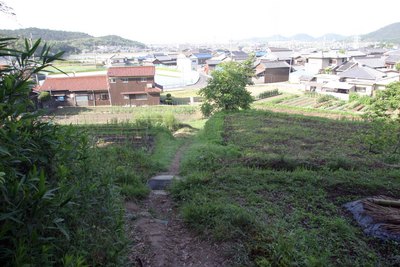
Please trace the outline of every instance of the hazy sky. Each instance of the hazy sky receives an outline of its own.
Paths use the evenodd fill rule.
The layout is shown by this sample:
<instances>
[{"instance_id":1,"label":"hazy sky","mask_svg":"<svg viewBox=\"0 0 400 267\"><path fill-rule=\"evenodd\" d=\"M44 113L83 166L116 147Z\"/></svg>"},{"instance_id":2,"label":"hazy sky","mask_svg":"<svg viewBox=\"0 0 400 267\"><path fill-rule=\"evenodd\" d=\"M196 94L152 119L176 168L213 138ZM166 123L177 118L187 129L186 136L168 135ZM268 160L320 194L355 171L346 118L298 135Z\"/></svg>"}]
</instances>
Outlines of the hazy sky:
<instances>
[{"instance_id":1,"label":"hazy sky","mask_svg":"<svg viewBox=\"0 0 400 267\"><path fill-rule=\"evenodd\" d=\"M365 34L392 23L400 21L400 0L363 1L347 0L337 0L333 1L321 0L254 0L236 1L206 0L199 1L187 0L119 0L106 1L98 0L2 0L15 10L16 18L0 13L0 29L11 29L31 27L83 32L96 36L115 34L127 38L147 43L203 42L208 43L239 39L251 37L263 37L275 34L287 36L302 33L318 36L328 33L336 33L346 35Z\"/></svg>"}]
</instances>

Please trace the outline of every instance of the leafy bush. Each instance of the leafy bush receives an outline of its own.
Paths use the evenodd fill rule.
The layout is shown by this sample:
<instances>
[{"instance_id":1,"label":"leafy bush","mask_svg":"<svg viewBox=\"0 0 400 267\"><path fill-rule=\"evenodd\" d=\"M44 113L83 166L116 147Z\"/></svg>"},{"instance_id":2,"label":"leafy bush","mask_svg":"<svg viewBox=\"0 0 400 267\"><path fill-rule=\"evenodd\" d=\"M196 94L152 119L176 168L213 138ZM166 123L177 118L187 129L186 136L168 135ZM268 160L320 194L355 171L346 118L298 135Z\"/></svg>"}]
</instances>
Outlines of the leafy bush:
<instances>
[{"instance_id":1,"label":"leafy bush","mask_svg":"<svg viewBox=\"0 0 400 267\"><path fill-rule=\"evenodd\" d=\"M281 94L278 89L272 89L274 90L265 91L261 93L257 96L257 99L263 99L279 95Z\"/></svg>"},{"instance_id":2,"label":"leafy bush","mask_svg":"<svg viewBox=\"0 0 400 267\"><path fill-rule=\"evenodd\" d=\"M332 100L337 100L339 99L331 95L322 95L317 98L317 103L321 103L326 102Z\"/></svg>"},{"instance_id":3,"label":"leafy bush","mask_svg":"<svg viewBox=\"0 0 400 267\"><path fill-rule=\"evenodd\" d=\"M45 91L44 91L40 93L38 97L38 100L42 102L45 102L51 99L51 96L49 92Z\"/></svg>"},{"instance_id":4,"label":"leafy bush","mask_svg":"<svg viewBox=\"0 0 400 267\"><path fill-rule=\"evenodd\" d=\"M146 128L157 127L164 127L170 130L171 131L177 130L179 127L179 123L177 119L175 117L172 112L166 112L164 113L151 113L141 114L136 118L135 123L138 127Z\"/></svg>"},{"instance_id":5,"label":"leafy bush","mask_svg":"<svg viewBox=\"0 0 400 267\"><path fill-rule=\"evenodd\" d=\"M31 47L26 40L24 51L10 50L5 49L11 44L12 39L0 39L0 56L14 57L15 65L0 69L0 190L1 194L0 209L0 240L0 265L5 266L75 266L114 264L118 265L121 261L125 244L124 238L123 211L118 189L114 183L111 169L104 169L104 159L91 148L86 134L71 127L61 127L42 120L36 112L30 112L33 104L28 96L34 83L29 79L31 75L51 66L52 62L60 57L61 53L52 56L46 44L35 62L31 57L40 45L40 39Z\"/></svg>"}]
</instances>

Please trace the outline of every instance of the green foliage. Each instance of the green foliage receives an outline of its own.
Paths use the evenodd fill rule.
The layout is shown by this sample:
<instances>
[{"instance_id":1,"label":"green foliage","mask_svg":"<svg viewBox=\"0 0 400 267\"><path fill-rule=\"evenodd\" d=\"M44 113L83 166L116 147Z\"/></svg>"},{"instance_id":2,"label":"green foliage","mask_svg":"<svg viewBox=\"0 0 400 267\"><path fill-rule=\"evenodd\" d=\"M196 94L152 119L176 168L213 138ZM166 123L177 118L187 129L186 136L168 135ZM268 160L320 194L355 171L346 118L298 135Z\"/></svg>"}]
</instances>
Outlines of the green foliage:
<instances>
[{"instance_id":1,"label":"green foliage","mask_svg":"<svg viewBox=\"0 0 400 267\"><path fill-rule=\"evenodd\" d=\"M283 93L280 93L278 89L275 89L271 90L265 91L261 93L257 96L257 99L263 99L275 96L282 94Z\"/></svg>"},{"instance_id":2,"label":"green foliage","mask_svg":"<svg viewBox=\"0 0 400 267\"><path fill-rule=\"evenodd\" d=\"M247 238L248 232L253 233L257 231L257 224L252 215L242 207L233 204L229 205L222 204L221 202L211 202L205 198L197 200L196 198L193 202L183 206L182 213L184 219L192 228L201 233L210 231L216 240L225 240L223 241Z\"/></svg>"},{"instance_id":3,"label":"green foliage","mask_svg":"<svg viewBox=\"0 0 400 267\"><path fill-rule=\"evenodd\" d=\"M327 95L322 95L317 98L317 103L321 103L326 102L332 100L338 100L337 98L331 95L325 94Z\"/></svg>"},{"instance_id":4,"label":"green foliage","mask_svg":"<svg viewBox=\"0 0 400 267\"><path fill-rule=\"evenodd\" d=\"M252 58L242 63L234 62L228 62L221 64L220 69L211 73L212 77L206 87L202 88L199 92L200 95L204 97L204 102L202 107L203 115L208 116L214 112L222 110L232 111L242 109L249 109L253 99L250 93L246 89L246 85L252 84L251 78L254 76L254 71L252 67Z\"/></svg>"},{"instance_id":5,"label":"green foliage","mask_svg":"<svg viewBox=\"0 0 400 267\"><path fill-rule=\"evenodd\" d=\"M367 106L372 105L370 104L374 101L373 100L370 96L362 96L357 93L353 92L349 94L349 102L354 102L358 104L361 104Z\"/></svg>"},{"instance_id":6,"label":"green foliage","mask_svg":"<svg viewBox=\"0 0 400 267\"><path fill-rule=\"evenodd\" d=\"M397 63L395 67L397 71L400 71L400 63Z\"/></svg>"},{"instance_id":7,"label":"green foliage","mask_svg":"<svg viewBox=\"0 0 400 267\"><path fill-rule=\"evenodd\" d=\"M41 91L38 97L38 100L41 102L45 102L51 99L51 97L50 93L46 91L42 91L42 93Z\"/></svg>"},{"instance_id":8,"label":"green foliage","mask_svg":"<svg viewBox=\"0 0 400 267\"><path fill-rule=\"evenodd\" d=\"M164 113L151 113L151 112L140 114L136 117L135 122L135 124L139 127L147 128L158 127L164 127L170 130L171 131L177 130L179 127L179 123L172 112L168 111Z\"/></svg>"},{"instance_id":9,"label":"green foliage","mask_svg":"<svg viewBox=\"0 0 400 267\"><path fill-rule=\"evenodd\" d=\"M388 85L385 90L377 91L376 95L372 102L368 115L371 117L375 117L389 119L400 120L400 82L395 82Z\"/></svg>"},{"instance_id":10,"label":"green foliage","mask_svg":"<svg viewBox=\"0 0 400 267\"><path fill-rule=\"evenodd\" d=\"M27 38L31 37L34 39L42 38L56 50L60 51L64 51L68 54L73 53L79 53L84 50L92 51L97 46L117 46L134 47L145 48L146 46L142 43L122 38L122 37L113 35L98 37L94 37L86 33L76 32L60 31L35 28L25 28L27 29L9 30L0 30L0 36L7 36ZM18 40L15 45L19 49L23 48L24 43L23 39Z\"/></svg>"},{"instance_id":11,"label":"green foliage","mask_svg":"<svg viewBox=\"0 0 400 267\"><path fill-rule=\"evenodd\" d=\"M350 136L363 136L369 124L359 121L342 121L250 110L233 113L217 113L208 120L204 130L186 154L183 171L186 179L174 182L170 192L179 204L182 216L187 223L204 237L220 241L222 252L229 254L230 266L394 266L400 250L395 241L381 241L365 235L349 216L344 213L343 204L358 199L381 194L394 197L400 195L400 170L379 165L382 156L364 153L363 144L349 142Z\"/></svg>"},{"instance_id":12,"label":"green foliage","mask_svg":"<svg viewBox=\"0 0 400 267\"><path fill-rule=\"evenodd\" d=\"M34 84L30 79L32 75L50 66L63 53L52 54L46 43L39 52L40 39L31 46L27 39L23 51L8 49L14 39L0 39L0 56L12 58L14 64L0 70L0 215L0 265L7 266L77 266L113 264L118 265L121 261L125 244L124 238L123 211L119 196L119 190L115 185L113 179L113 170L104 170L107 160L101 157L96 151L91 149L87 134L70 127L62 127L42 120L37 112L31 112L33 105L29 95ZM40 55L34 61L32 57L35 53Z\"/></svg>"},{"instance_id":13,"label":"green foliage","mask_svg":"<svg viewBox=\"0 0 400 267\"><path fill-rule=\"evenodd\" d=\"M371 152L385 155L393 160L393 155L400 153L400 82L395 82L388 85L385 90L378 91L375 97L370 100L370 104L367 112L364 117L368 122L369 120L371 126L368 130L366 135L362 139L361 141L368 146L368 151Z\"/></svg>"},{"instance_id":14,"label":"green foliage","mask_svg":"<svg viewBox=\"0 0 400 267\"><path fill-rule=\"evenodd\" d=\"M173 99L171 94L170 93L166 94L166 96L165 101L164 99L165 104L170 105L174 104L173 103Z\"/></svg>"}]
</instances>

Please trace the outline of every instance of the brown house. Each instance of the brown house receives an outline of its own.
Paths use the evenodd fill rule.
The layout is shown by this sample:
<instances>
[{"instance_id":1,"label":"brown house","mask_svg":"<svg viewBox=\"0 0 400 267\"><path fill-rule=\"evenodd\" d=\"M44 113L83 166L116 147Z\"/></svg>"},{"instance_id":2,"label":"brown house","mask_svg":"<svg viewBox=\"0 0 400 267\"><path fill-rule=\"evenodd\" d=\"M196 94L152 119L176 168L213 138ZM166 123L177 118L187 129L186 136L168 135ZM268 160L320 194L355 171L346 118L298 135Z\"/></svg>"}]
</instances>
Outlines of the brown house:
<instances>
[{"instance_id":1,"label":"brown house","mask_svg":"<svg viewBox=\"0 0 400 267\"><path fill-rule=\"evenodd\" d=\"M109 84L109 88L111 103L113 105L118 105L122 106L127 105L131 106L150 105L158 105L160 102L160 94L161 90L155 87L155 83L154 79L155 73L155 66L133 66L131 67L113 67L109 68L107 73Z\"/></svg>"},{"instance_id":2,"label":"brown house","mask_svg":"<svg viewBox=\"0 0 400 267\"><path fill-rule=\"evenodd\" d=\"M290 65L285 62L286 61L271 61L267 62L262 62L257 65L255 69L256 69L256 75L257 79L264 83L272 83L288 81L289 79Z\"/></svg>"},{"instance_id":3,"label":"brown house","mask_svg":"<svg viewBox=\"0 0 400 267\"><path fill-rule=\"evenodd\" d=\"M49 91L56 105L65 106L84 106L115 105L123 106L158 105L160 102L160 94L161 90L155 87L154 77L155 75L155 66L132 66L128 67L110 67L106 75L85 76L54 78L47 78L40 88L41 91Z\"/></svg>"},{"instance_id":4,"label":"brown house","mask_svg":"<svg viewBox=\"0 0 400 267\"><path fill-rule=\"evenodd\" d=\"M57 105L66 106L87 106L110 105L107 76L105 75L97 75L95 76L81 76L73 77L51 78L47 78L40 88L40 91L49 91Z\"/></svg>"}]
</instances>

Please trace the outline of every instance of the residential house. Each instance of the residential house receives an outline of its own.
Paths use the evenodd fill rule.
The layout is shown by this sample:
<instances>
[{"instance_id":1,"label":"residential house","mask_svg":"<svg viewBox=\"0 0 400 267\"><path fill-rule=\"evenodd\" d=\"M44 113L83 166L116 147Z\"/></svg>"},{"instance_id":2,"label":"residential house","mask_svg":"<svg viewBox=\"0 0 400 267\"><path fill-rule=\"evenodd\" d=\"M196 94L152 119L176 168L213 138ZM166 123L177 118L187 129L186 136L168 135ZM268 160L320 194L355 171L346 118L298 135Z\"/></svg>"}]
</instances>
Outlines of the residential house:
<instances>
[{"instance_id":1,"label":"residential house","mask_svg":"<svg viewBox=\"0 0 400 267\"><path fill-rule=\"evenodd\" d=\"M399 80L399 75L394 74L388 75L387 73L365 66L360 66L358 65L340 74L339 75L341 81L354 85L354 92L356 92L363 95L367 95L372 96L376 90L381 90L385 88L389 83L394 82Z\"/></svg>"},{"instance_id":2,"label":"residential house","mask_svg":"<svg viewBox=\"0 0 400 267\"><path fill-rule=\"evenodd\" d=\"M125 106L158 105L160 102L160 94L161 90L155 87L155 83L154 79L155 73L155 66L136 66L134 67L113 67L109 68L107 73L109 84L109 88L111 103L113 105Z\"/></svg>"},{"instance_id":3,"label":"residential house","mask_svg":"<svg viewBox=\"0 0 400 267\"><path fill-rule=\"evenodd\" d=\"M64 77L60 78L47 78L40 87L40 91L49 91L56 105L65 106L87 106L110 105L109 89L107 77L106 75L95 75L91 76Z\"/></svg>"},{"instance_id":4,"label":"residential house","mask_svg":"<svg viewBox=\"0 0 400 267\"><path fill-rule=\"evenodd\" d=\"M256 72L256 77L254 80L255 83L272 83L288 81L289 79L290 67L289 63L288 65L285 61L262 61L257 64L255 68Z\"/></svg>"},{"instance_id":5,"label":"residential house","mask_svg":"<svg viewBox=\"0 0 400 267\"><path fill-rule=\"evenodd\" d=\"M247 60L249 57L249 56L246 52L242 51L231 51L230 53L230 57L231 57L233 61L237 61L239 62Z\"/></svg>"},{"instance_id":6,"label":"residential house","mask_svg":"<svg viewBox=\"0 0 400 267\"><path fill-rule=\"evenodd\" d=\"M279 48L275 48L269 52L267 52L264 56L260 57L261 60L274 61L284 61L290 65L292 65L294 61L294 58L297 57L293 51L289 49L283 49L285 48L277 49Z\"/></svg>"},{"instance_id":7,"label":"residential house","mask_svg":"<svg viewBox=\"0 0 400 267\"><path fill-rule=\"evenodd\" d=\"M311 80L305 83L306 90L322 93L330 94L342 99L348 99L349 94L353 92L363 95L372 96L376 90L384 90L388 84L399 80L399 73L386 73L367 66L362 66L357 63L356 63L335 75L317 75Z\"/></svg>"},{"instance_id":8,"label":"residential house","mask_svg":"<svg viewBox=\"0 0 400 267\"><path fill-rule=\"evenodd\" d=\"M206 74L209 74L216 69L218 64L222 63L222 60L218 59L211 59L206 61L206 65L204 70Z\"/></svg>"},{"instance_id":9,"label":"residential house","mask_svg":"<svg viewBox=\"0 0 400 267\"><path fill-rule=\"evenodd\" d=\"M306 60L305 65L305 69L307 72L314 73L314 74L321 73L327 69L327 68L331 68L332 69L342 64L347 61L347 56L344 54L337 52L316 52L305 56Z\"/></svg>"},{"instance_id":10,"label":"residential house","mask_svg":"<svg viewBox=\"0 0 400 267\"><path fill-rule=\"evenodd\" d=\"M152 105L158 105L160 102L160 94L161 90L155 87L154 77L155 75L155 66L131 66L129 67L113 67L109 68L106 75L79 76L73 77L51 78L47 78L40 87L40 91L49 91L56 105L65 106L95 106L106 105L129 106Z\"/></svg>"},{"instance_id":11,"label":"residential house","mask_svg":"<svg viewBox=\"0 0 400 267\"><path fill-rule=\"evenodd\" d=\"M385 64L388 69L396 70L396 65L399 64L400 64L400 50L396 50L392 51L385 53L384 58L385 60Z\"/></svg>"},{"instance_id":12,"label":"residential house","mask_svg":"<svg viewBox=\"0 0 400 267\"><path fill-rule=\"evenodd\" d=\"M360 66L364 66L378 70L385 70L386 68L385 59L379 56L367 56L369 57L365 57L353 58L352 61L356 63Z\"/></svg>"},{"instance_id":13,"label":"residential house","mask_svg":"<svg viewBox=\"0 0 400 267\"><path fill-rule=\"evenodd\" d=\"M176 66L177 62L177 55L155 55L154 59L152 61L153 64L156 65L157 65Z\"/></svg>"},{"instance_id":14,"label":"residential house","mask_svg":"<svg viewBox=\"0 0 400 267\"><path fill-rule=\"evenodd\" d=\"M224 62L231 61L232 61L232 58L227 56L225 53L221 53L217 55L206 61L206 64L204 70L206 74L210 74L212 71L216 69L219 64Z\"/></svg>"},{"instance_id":15,"label":"residential house","mask_svg":"<svg viewBox=\"0 0 400 267\"><path fill-rule=\"evenodd\" d=\"M201 65L205 65L207 60L211 59L212 57L211 53L193 53L190 57L190 58L192 62L192 67L197 68L197 66Z\"/></svg>"}]
</instances>

